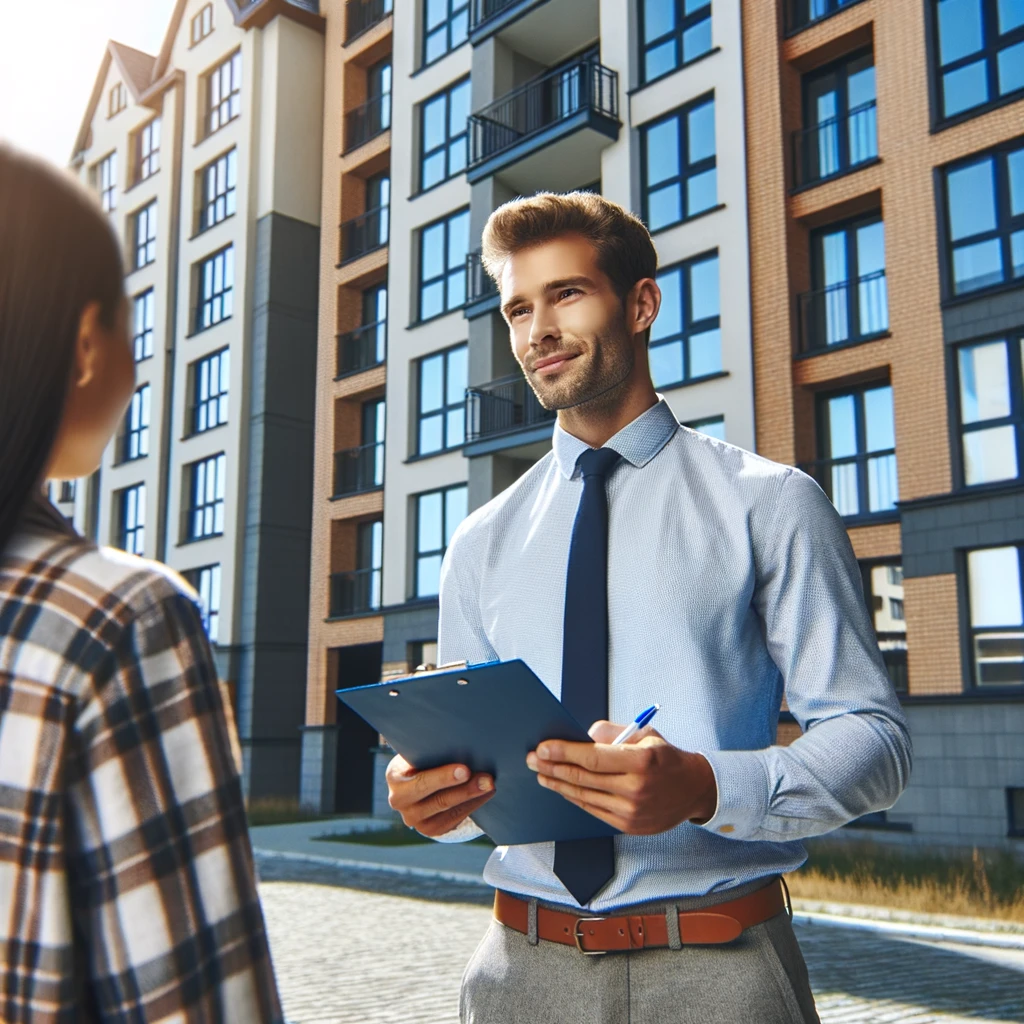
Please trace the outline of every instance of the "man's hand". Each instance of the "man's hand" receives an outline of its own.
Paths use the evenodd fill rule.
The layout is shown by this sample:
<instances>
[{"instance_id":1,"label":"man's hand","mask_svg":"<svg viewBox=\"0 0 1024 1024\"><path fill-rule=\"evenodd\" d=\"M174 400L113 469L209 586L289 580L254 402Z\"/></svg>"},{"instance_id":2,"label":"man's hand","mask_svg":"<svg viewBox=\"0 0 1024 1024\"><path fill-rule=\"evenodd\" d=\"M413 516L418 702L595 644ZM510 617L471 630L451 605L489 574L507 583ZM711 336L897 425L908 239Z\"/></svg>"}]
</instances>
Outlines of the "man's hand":
<instances>
[{"instance_id":1,"label":"man's hand","mask_svg":"<svg viewBox=\"0 0 1024 1024\"><path fill-rule=\"evenodd\" d=\"M630 742L614 747L610 742L626 727L600 720L588 730L595 744L548 740L527 755L527 765L539 774L537 782L627 834L646 835L664 832L689 819L702 824L714 815L717 805L717 788L711 766L702 755L683 751L669 744L657 731L648 727L637 733Z\"/></svg>"},{"instance_id":2,"label":"man's hand","mask_svg":"<svg viewBox=\"0 0 1024 1024\"><path fill-rule=\"evenodd\" d=\"M400 814L405 824L430 837L443 835L459 824L469 815L493 796L495 786L491 776L484 774L472 775L465 765L447 765L419 772L399 755L395 755L386 769L386 779L389 791L389 805Z\"/></svg>"}]
</instances>

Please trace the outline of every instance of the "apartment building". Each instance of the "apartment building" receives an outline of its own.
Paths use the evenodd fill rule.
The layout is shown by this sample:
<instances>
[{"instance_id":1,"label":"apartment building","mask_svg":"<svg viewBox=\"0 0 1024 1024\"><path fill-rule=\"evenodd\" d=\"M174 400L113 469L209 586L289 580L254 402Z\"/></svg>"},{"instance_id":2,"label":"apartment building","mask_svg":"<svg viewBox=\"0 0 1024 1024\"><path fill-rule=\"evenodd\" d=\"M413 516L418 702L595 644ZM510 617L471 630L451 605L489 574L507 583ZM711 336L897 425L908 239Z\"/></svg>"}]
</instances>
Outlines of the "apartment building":
<instances>
[{"instance_id":1,"label":"apartment building","mask_svg":"<svg viewBox=\"0 0 1024 1024\"><path fill-rule=\"evenodd\" d=\"M124 244L138 384L122 428L93 477L56 495L81 530L100 542L164 561L190 580L201 596L220 675L232 693L244 757L248 798L295 795L299 787L308 615L323 106L324 22L312 0L178 0L159 55L148 55L111 41L106 50L74 151L72 167L95 188Z\"/></svg>"},{"instance_id":2,"label":"apartment building","mask_svg":"<svg viewBox=\"0 0 1024 1024\"><path fill-rule=\"evenodd\" d=\"M892 810L858 822L851 834L899 842L1020 849L1024 815L1024 374L1024 9L1018 4L980 0L784 0L742 0L757 447L767 457L802 466L820 482L847 522L884 657L911 723L916 758L910 786Z\"/></svg>"}]
</instances>

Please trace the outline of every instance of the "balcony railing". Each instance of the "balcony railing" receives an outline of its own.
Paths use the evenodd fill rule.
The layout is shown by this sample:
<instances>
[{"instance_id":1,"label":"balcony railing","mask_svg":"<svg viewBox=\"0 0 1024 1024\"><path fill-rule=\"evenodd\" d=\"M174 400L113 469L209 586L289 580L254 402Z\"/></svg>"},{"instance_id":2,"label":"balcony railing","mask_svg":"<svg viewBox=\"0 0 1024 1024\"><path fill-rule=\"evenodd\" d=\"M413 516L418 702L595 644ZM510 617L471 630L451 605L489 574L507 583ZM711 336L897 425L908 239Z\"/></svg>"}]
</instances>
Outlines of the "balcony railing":
<instances>
[{"instance_id":1,"label":"balcony railing","mask_svg":"<svg viewBox=\"0 0 1024 1024\"><path fill-rule=\"evenodd\" d=\"M349 572L333 573L330 578L330 595L329 616L334 617L353 615L379 609L381 605L381 568L369 568Z\"/></svg>"},{"instance_id":2,"label":"balcony railing","mask_svg":"<svg viewBox=\"0 0 1024 1024\"><path fill-rule=\"evenodd\" d=\"M830 179L871 161L878 157L876 101L872 100L842 115L827 119L793 134L794 181L797 188Z\"/></svg>"},{"instance_id":3,"label":"balcony railing","mask_svg":"<svg viewBox=\"0 0 1024 1024\"><path fill-rule=\"evenodd\" d=\"M384 468L384 442L380 441L335 453L333 497L341 497L373 490L383 486Z\"/></svg>"},{"instance_id":4,"label":"balcony railing","mask_svg":"<svg viewBox=\"0 0 1024 1024\"><path fill-rule=\"evenodd\" d=\"M481 252L478 250L469 252L467 256L467 306L490 299L497 299L499 294L496 284L483 268Z\"/></svg>"},{"instance_id":5,"label":"balcony railing","mask_svg":"<svg viewBox=\"0 0 1024 1024\"><path fill-rule=\"evenodd\" d=\"M345 113L345 139L344 152L348 153L390 128L391 122L391 93L384 93Z\"/></svg>"},{"instance_id":6,"label":"balcony railing","mask_svg":"<svg viewBox=\"0 0 1024 1024\"><path fill-rule=\"evenodd\" d=\"M341 263L348 263L388 244L389 230L389 207L381 206L368 211L340 225L341 239Z\"/></svg>"},{"instance_id":7,"label":"balcony railing","mask_svg":"<svg viewBox=\"0 0 1024 1024\"><path fill-rule=\"evenodd\" d=\"M897 470L895 448L875 452L802 464L800 468L815 479L832 501L841 516L849 518L863 518L888 515L895 512L898 495Z\"/></svg>"},{"instance_id":8,"label":"balcony railing","mask_svg":"<svg viewBox=\"0 0 1024 1024\"><path fill-rule=\"evenodd\" d=\"M823 350L832 346L863 341L884 334L888 329L886 270L881 270L852 281L844 281L798 296L799 349L802 353Z\"/></svg>"},{"instance_id":9,"label":"balcony railing","mask_svg":"<svg viewBox=\"0 0 1024 1024\"><path fill-rule=\"evenodd\" d=\"M859 0L787 0L786 9L786 30L790 33L795 32L840 10L859 2Z\"/></svg>"},{"instance_id":10,"label":"balcony railing","mask_svg":"<svg viewBox=\"0 0 1024 1024\"><path fill-rule=\"evenodd\" d=\"M503 11L522 0L471 0L470 7L470 33Z\"/></svg>"},{"instance_id":11,"label":"balcony railing","mask_svg":"<svg viewBox=\"0 0 1024 1024\"><path fill-rule=\"evenodd\" d=\"M345 45L347 45L360 35L382 21L393 12L393 0L348 0L345 7Z\"/></svg>"},{"instance_id":12,"label":"balcony railing","mask_svg":"<svg viewBox=\"0 0 1024 1024\"><path fill-rule=\"evenodd\" d=\"M366 370L383 363L386 357L386 320L381 320L338 335L337 340L337 377Z\"/></svg>"},{"instance_id":13,"label":"balcony railing","mask_svg":"<svg viewBox=\"0 0 1024 1024\"><path fill-rule=\"evenodd\" d=\"M558 66L519 87L469 118L470 148L470 169L524 140L581 112L592 111L610 118L618 118L618 98L617 73L595 61L583 60Z\"/></svg>"},{"instance_id":14,"label":"balcony railing","mask_svg":"<svg viewBox=\"0 0 1024 1024\"><path fill-rule=\"evenodd\" d=\"M544 409L521 375L517 374L479 386L467 388L467 441L472 442L537 426L556 419L557 411Z\"/></svg>"}]
</instances>

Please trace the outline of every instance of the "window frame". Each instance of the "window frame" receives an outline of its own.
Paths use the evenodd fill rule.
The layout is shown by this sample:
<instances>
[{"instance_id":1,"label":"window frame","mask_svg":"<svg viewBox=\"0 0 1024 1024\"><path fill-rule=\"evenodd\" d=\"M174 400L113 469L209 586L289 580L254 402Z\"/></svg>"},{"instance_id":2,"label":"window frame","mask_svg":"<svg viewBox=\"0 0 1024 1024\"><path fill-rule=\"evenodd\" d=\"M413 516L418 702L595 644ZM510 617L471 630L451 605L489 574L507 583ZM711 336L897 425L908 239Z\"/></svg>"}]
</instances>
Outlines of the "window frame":
<instances>
[{"instance_id":1,"label":"window frame","mask_svg":"<svg viewBox=\"0 0 1024 1024\"><path fill-rule=\"evenodd\" d=\"M796 24L793 9L794 4L802 0L788 0L785 33L787 38L795 35L836 15L862 1L860 0L826 0L826 4L829 9L816 17L809 17L807 21Z\"/></svg>"},{"instance_id":2,"label":"window frame","mask_svg":"<svg viewBox=\"0 0 1024 1024\"><path fill-rule=\"evenodd\" d=\"M133 183L137 185L158 173L160 169L160 147L162 132L162 116L158 115L132 133L132 149L134 165Z\"/></svg>"},{"instance_id":3,"label":"window frame","mask_svg":"<svg viewBox=\"0 0 1024 1024\"><path fill-rule=\"evenodd\" d=\"M127 107L127 91L123 81L119 81L112 86L108 93L108 120L114 118Z\"/></svg>"},{"instance_id":4,"label":"window frame","mask_svg":"<svg viewBox=\"0 0 1024 1024\"><path fill-rule=\"evenodd\" d=\"M449 278L458 272L456 268L449 268L447 264L452 221L462 215L469 216L470 207L466 205L420 226L417 231L416 325L450 314L464 308L468 297L468 275L466 258L462 262L461 271L464 276L464 299L460 305L448 306L448 292ZM443 268L440 274L424 280L424 241L426 232L439 225L444 225L443 258ZM443 282L445 297L443 307L440 311L425 317L423 313L423 295L426 288L439 282ZM469 241L467 236L467 257L469 252Z\"/></svg>"},{"instance_id":5,"label":"window frame","mask_svg":"<svg viewBox=\"0 0 1024 1024\"><path fill-rule=\"evenodd\" d=\"M882 567L889 569L899 565L902 574L903 563L901 555L875 558L867 558L858 560L865 603L876 639L879 639L879 633L874 624L875 611L869 600L874 596L871 578L872 570ZM904 695L909 694L909 661L904 657L903 665L904 687L897 686L884 653L880 645L880 652L886 664L887 671L897 694ZM897 640L901 635L905 644L908 636L906 628L901 634L897 631L891 631L887 636ZM900 584L889 582L891 586L904 585L905 575L901 575ZM905 607L905 596L901 601L901 607ZM905 618L898 620L893 616L894 620L906 622Z\"/></svg>"},{"instance_id":6,"label":"window frame","mask_svg":"<svg viewBox=\"0 0 1024 1024\"><path fill-rule=\"evenodd\" d=\"M447 15L444 21L429 29L427 23L427 12L428 0L424 0L420 9L421 13L420 21L421 43L419 50L420 68L424 68L436 63L469 41L470 33L470 0L446 0ZM427 59L428 39L443 27L447 45L443 51L433 58ZM464 13L466 20L466 38L453 45L452 40L452 24L456 17Z\"/></svg>"},{"instance_id":7,"label":"window frame","mask_svg":"<svg viewBox=\"0 0 1024 1024\"><path fill-rule=\"evenodd\" d=\"M208 138L241 116L242 66L242 49L237 49L219 62L203 76L204 88L203 131L202 138ZM228 90L222 93L218 99L214 101L214 84L216 80L220 91L224 86L222 79L225 69L228 73ZM222 116L226 110L227 116Z\"/></svg>"},{"instance_id":8,"label":"window frame","mask_svg":"<svg viewBox=\"0 0 1024 1024\"><path fill-rule=\"evenodd\" d=\"M237 213L237 146L233 146L200 168L197 174L197 220L196 235L202 234ZM216 192L211 200L209 196L208 183L212 174L214 188L218 187L218 172L222 163L224 164L224 180L225 188L223 192ZM217 210L222 204L224 212L218 218ZM212 208L214 217L208 216Z\"/></svg>"},{"instance_id":9,"label":"window frame","mask_svg":"<svg viewBox=\"0 0 1024 1024\"><path fill-rule=\"evenodd\" d=\"M186 466L188 490L188 503L186 509L185 542L190 543L224 535L226 524L226 452L219 452L191 462ZM204 501L205 496L198 493L201 489L209 492L208 473L213 468L213 498ZM211 521L211 527L208 531L204 525L208 516ZM199 531L195 530L197 520L204 524ZM217 529L218 511L221 519L221 529Z\"/></svg>"},{"instance_id":10,"label":"window frame","mask_svg":"<svg viewBox=\"0 0 1024 1024\"><path fill-rule=\"evenodd\" d=\"M982 627L976 629L972 623L970 589L969 556L972 552L1004 548L1016 548L1018 563L1019 585L1024 592L1024 541L1009 541L981 544L960 550L958 554L958 590L961 625L961 644L965 670L963 676L967 681L971 692L977 694L1007 694L1014 695L1024 693L1024 686L1019 684L979 683L977 672L977 660L975 656L975 633L998 633L1018 629L1024 631L1024 627L1004 626ZM1024 602L1023 592L1020 600Z\"/></svg>"},{"instance_id":11,"label":"window frame","mask_svg":"<svg viewBox=\"0 0 1024 1024\"><path fill-rule=\"evenodd\" d=\"M146 519L146 482L140 482L121 489L117 492L118 522L118 546L125 552L142 556L144 552ZM128 509L132 495L135 500L135 520L133 525L128 525Z\"/></svg>"},{"instance_id":12,"label":"window frame","mask_svg":"<svg viewBox=\"0 0 1024 1024\"><path fill-rule=\"evenodd\" d=\"M430 457L462 448L466 444L465 388L461 403L448 404L449 365L452 353L465 350L467 359L467 387L468 385L468 342L462 342L437 351L430 353L416 359L416 416L415 457ZM423 366L426 361L442 357L442 403L439 408L423 413L422 401ZM423 419L441 417L442 431L442 447L428 452L423 451L420 445ZM463 441L453 445L448 444L448 414L460 408L463 414Z\"/></svg>"},{"instance_id":13,"label":"window frame","mask_svg":"<svg viewBox=\"0 0 1024 1024\"><path fill-rule=\"evenodd\" d=\"M195 317L193 335L212 328L233 316L234 256L234 243L229 243L198 261L197 266ZM213 281L216 282L216 260L223 258L221 274L225 286L219 291L205 292L206 268L212 265ZM211 318L209 323L204 323L204 314L209 306L211 311L218 305L218 299L221 315L216 319ZM229 256L230 256L231 281L230 285L226 284L228 276Z\"/></svg>"},{"instance_id":14,"label":"window frame","mask_svg":"<svg viewBox=\"0 0 1024 1024\"><path fill-rule=\"evenodd\" d=\"M184 576L199 596L203 623L212 644L219 644L219 619L221 611L221 602L223 578L221 562L196 567L185 572ZM216 607L213 606L212 595L214 591L213 581L216 575ZM204 574L208 574L209 587L203 587Z\"/></svg>"},{"instance_id":15,"label":"window frame","mask_svg":"<svg viewBox=\"0 0 1024 1024\"><path fill-rule=\"evenodd\" d=\"M136 364L152 357L154 353L155 311L155 289L151 287L133 295L132 301L133 331L132 339L134 359ZM143 307L143 330L139 332L139 306L141 300ZM152 319L152 325L147 327L145 321L147 311Z\"/></svg>"},{"instance_id":16,"label":"window frame","mask_svg":"<svg viewBox=\"0 0 1024 1024\"><path fill-rule=\"evenodd\" d=\"M148 457L150 436L152 391L151 384L147 382L137 387L133 393L125 415L121 439L118 464L133 462Z\"/></svg>"},{"instance_id":17,"label":"window frame","mask_svg":"<svg viewBox=\"0 0 1024 1024\"><path fill-rule=\"evenodd\" d=\"M469 159L469 146L468 119L461 132L454 136L448 135L451 125L451 94L458 88L471 86L470 76L466 75L418 103L418 112L419 152L417 160L417 194L421 194L440 185L465 172ZM427 106L443 98L444 103L445 140L428 152L425 148L425 126ZM445 173L442 177L428 185L424 185L424 167L428 159L443 151L444 157ZM465 147L465 160L461 169L451 172L451 148L461 138ZM467 104L467 109L471 109L471 104Z\"/></svg>"},{"instance_id":18,"label":"window frame","mask_svg":"<svg viewBox=\"0 0 1024 1024\"><path fill-rule=\"evenodd\" d=\"M1024 787L1006 787L1007 811L1007 838L1019 838L1024 837L1024 814L1018 822L1015 812L1014 803L1014 793L1024 793Z\"/></svg>"},{"instance_id":19,"label":"window frame","mask_svg":"<svg viewBox=\"0 0 1024 1024\"><path fill-rule=\"evenodd\" d=\"M132 214L131 219L133 242L133 272L150 265L156 261L157 255L156 247L157 243L158 219L157 212L158 200L153 199ZM145 228L146 233L143 238L142 232Z\"/></svg>"},{"instance_id":20,"label":"window frame","mask_svg":"<svg viewBox=\"0 0 1024 1024\"><path fill-rule=\"evenodd\" d=\"M411 495L415 502L414 511L412 600L426 600L437 599L439 594L420 595L420 563L422 559L441 556L442 564L448 545L443 543L441 549L431 549L427 551L420 551L419 547L421 512L421 500L436 494L441 494L441 532L442 542L447 532L447 493L460 489L466 490L468 516L468 483L462 482L428 490Z\"/></svg>"},{"instance_id":21,"label":"window frame","mask_svg":"<svg viewBox=\"0 0 1024 1024\"><path fill-rule=\"evenodd\" d=\"M708 0L700 9L688 15L685 12L685 0L665 0L674 7L674 24L671 31L665 33L652 42L644 42L645 26L644 2L641 0L637 9L638 79L638 87L643 87L658 81L699 60L715 50L713 33L714 25L712 0ZM710 21L712 30L711 44L708 49L686 61L683 56L683 38L685 34L705 21ZM646 77L646 61L648 53L653 49L661 46L670 41L675 42L675 61L670 69L650 78Z\"/></svg>"},{"instance_id":22,"label":"window frame","mask_svg":"<svg viewBox=\"0 0 1024 1024\"><path fill-rule=\"evenodd\" d=\"M189 391L191 399L187 428L189 437L205 433L229 422L230 378L230 346L224 346L195 360L189 367ZM225 374L228 378L227 386L221 391L213 392L209 383L213 379L215 369L218 385L223 383ZM204 398L201 393L204 368L206 372L209 394ZM200 425L205 413L206 426ZM217 417L214 423L214 413Z\"/></svg>"},{"instance_id":23,"label":"window frame","mask_svg":"<svg viewBox=\"0 0 1024 1024\"><path fill-rule=\"evenodd\" d=\"M98 160L94 166L95 170L96 187L100 197L100 205L105 212L112 213L117 209L118 188L117 165L117 151L116 148ZM104 176L109 170L109 180L105 185Z\"/></svg>"},{"instance_id":24,"label":"window frame","mask_svg":"<svg viewBox=\"0 0 1024 1024\"><path fill-rule=\"evenodd\" d=\"M190 48L196 46L211 34L213 30L213 3L208 3L191 19L190 36ZM199 28L198 36L196 32L197 24Z\"/></svg>"}]
</instances>

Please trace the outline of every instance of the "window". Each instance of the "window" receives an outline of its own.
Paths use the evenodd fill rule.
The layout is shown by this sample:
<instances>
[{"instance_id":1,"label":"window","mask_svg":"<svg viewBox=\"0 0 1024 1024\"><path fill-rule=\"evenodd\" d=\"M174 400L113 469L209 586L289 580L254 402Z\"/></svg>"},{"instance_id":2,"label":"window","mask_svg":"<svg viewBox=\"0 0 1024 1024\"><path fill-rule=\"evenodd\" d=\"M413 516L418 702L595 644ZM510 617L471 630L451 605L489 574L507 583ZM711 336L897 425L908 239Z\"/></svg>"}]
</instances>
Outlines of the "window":
<instances>
[{"instance_id":1,"label":"window","mask_svg":"<svg viewBox=\"0 0 1024 1024\"><path fill-rule=\"evenodd\" d=\"M407 646L408 663L413 670L422 665L437 666L437 640L424 640L411 642Z\"/></svg>"},{"instance_id":2,"label":"window","mask_svg":"<svg viewBox=\"0 0 1024 1024\"><path fill-rule=\"evenodd\" d=\"M189 468L190 485L187 524L187 540L193 540L224 534L224 512L226 457L221 453L192 464Z\"/></svg>"},{"instance_id":3,"label":"window","mask_svg":"<svg viewBox=\"0 0 1024 1024\"><path fill-rule=\"evenodd\" d=\"M374 357L366 356L370 361L368 365L384 363L386 355L387 309L387 283L381 283L365 290L362 295L362 324L364 328L373 328L363 332L361 336L368 352L372 351Z\"/></svg>"},{"instance_id":4,"label":"window","mask_svg":"<svg viewBox=\"0 0 1024 1024\"><path fill-rule=\"evenodd\" d=\"M469 210L465 209L424 227L420 232L419 267L419 321L426 320L445 312L463 307L466 297L466 265L469 237Z\"/></svg>"},{"instance_id":5,"label":"window","mask_svg":"<svg viewBox=\"0 0 1024 1024\"><path fill-rule=\"evenodd\" d=\"M958 165L945 172L945 194L947 225L947 266L953 295L966 294L1024 277L1024 144L1018 141L1010 146Z\"/></svg>"},{"instance_id":6,"label":"window","mask_svg":"<svg viewBox=\"0 0 1024 1024\"><path fill-rule=\"evenodd\" d=\"M846 7L858 2L858 0L788 0L788 21L787 26L789 31L794 31L826 17Z\"/></svg>"},{"instance_id":7,"label":"window","mask_svg":"<svg viewBox=\"0 0 1024 1024\"><path fill-rule=\"evenodd\" d=\"M979 686L1024 685L1024 596L1022 592L1024 545L973 550L967 553L967 574L969 598L970 638L975 684Z\"/></svg>"},{"instance_id":8,"label":"window","mask_svg":"<svg viewBox=\"0 0 1024 1024\"><path fill-rule=\"evenodd\" d=\"M424 20L423 65L430 64L463 43L468 39L469 15L469 7L468 0L424 0Z\"/></svg>"},{"instance_id":9,"label":"window","mask_svg":"<svg viewBox=\"0 0 1024 1024\"><path fill-rule=\"evenodd\" d=\"M212 134L239 115L241 99L241 52L236 53L210 72L206 79L207 98L206 135Z\"/></svg>"},{"instance_id":10,"label":"window","mask_svg":"<svg viewBox=\"0 0 1024 1024\"><path fill-rule=\"evenodd\" d=\"M375 610L381 608L381 584L383 524L380 520L359 524L357 532L357 572L362 582L363 607L367 610Z\"/></svg>"},{"instance_id":11,"label":"window","mask_svg":"<svg viewBox=\"0 0 1024 1024\"><path fill-rule=\"evenodd\" d=\"M193 402L189 428L194 435L228 422L228 396L230 365L228 348L224 348L194 363L192 367L192 386Z\"/></svg>"},{"instance_id":12,"label":"window","mask_svg":"<svg viewBox=\"0 0 1024 1024\"><path fill-rule=\"evenodd\" d=\"M154 201L134 214L134 269L139 269L155 261L156 257L157 203Z\"/></svg>"},{"instance_id":13,"label":"window","mask_svg":"<svg viewBox=\"0 0 1024 1024\"><path fill-rule=\"evenodd\" d=\"M1024 5L1018 0L930 0L934 10L934 29L937 48L937 85L941 120L1024 93Z\"/></svg>"},{"instance_id":14,"label":"window","mask_svg":"<svg viewBox=\"0 0 1024 1024\"><path fill-rule=\"evenodd\" d=\"M1019 338L997 339L963 346L956 351L959 382L959 411L962 441L963 479L966 486L1016 479L1019 475L1024 447L1024 333Z\"/></svg>"},{"instance_id":15,"label":"window","mask_svg":"<svg viewBox=\"0 0 1024 1024\"><path fill-rule=\"evenodd\" d=\"M647 83L663 76L706 53L712 48L712 6L709 0L643 0L640 6L641 68L642 82Z\"/></svg>"},{"instance_id":16,"label":"window","mask_svg":"<svg viewBox=\"0 0 1024 1024\"><path fill-rule=\"evenodd\" d=\"M101 205L105 211L110 212L117 208L117 154L115 150L99 162L95 171L95 182L99 192Z\"/></svg>"},{"instance_id":17,"label":"window","mask_svg":"<svg viewBox=\"0 0 1024 1024\"><path fill-rule=\"evenodd\" d=\"M125 462L139 459L149 455L149 442L151 386L146 384L136 390L132 397L126 416L121 460Z\"/></svg>"},{"instance_id":18,"label":"window","mask_svg":"<svg viewBox=\"0 0 1024 1024\"><path fill-rule=\"evenodd\" d=\"M465 443L465 392L468 382L468 350L466 345L462 345L418 360L418 435L417 454L424 455L457 447Z\"/></svg>"},{"instance_id":19,"label":"window","mask_svg":"<svg viewBox=\"0 0 1024 1024\"><path fill-rule=\"evenodd\" d=\"M382 398L363 402L361 413L361 435L363 449L369 459L362 474L365 481L370 486L366 489L381 487L384 481L384 450L386 419L386 401Z\"/></svg>"},{"instance_id":20,"label":"window","mask_svg":"<svg viewBox=\"0 0 1024 1024\"><path fill-rule=\"evenodd\" d=\"M722 372L720 329L719 273L717 253L661 270L656 278L662 293L662 305L658 316L651 328L649 352L651 375L656 388L670 387Z\"/></svg>"},{"instance_id":21,"label":"window","mask_svg":"<svg viewBox=\"0 0 1024 1024\"><path fill-rule=\"evenodd\" d=\"M199 297L195 331L201 331L231 316L233 309L233 285L234 267L233 246L228 246L200 263L198 269L198 279Z\"/></svg>"},{"instance_id":22,"label":"window","mask_svg":"<svg viewBox=\"0 0 1024 1024\"><path fill-rule=\"evenodd\" d=\"M440 571L443 557L454 531L467 514L467 488L464 484L416 496L416 547L414 597L425 597L436 596L439 592Z\"/></svg>"},{"instance_id":23,"label":"window","mask_svg":"<svg viewBox=\"0 0 1024 1024\"><path fill-rule=\"evenodd\" d=\"M127 95L125 87L123 83L119 82L110 89L109 94L108 117L113 117L127 107Z\"/></svg>"},{"instance_id":24,"label":"window","mask_svg":"<svg viewBox=\"0 0 1024 1024\"><path fill-rule=\"evenodd\" d=\"M134 356L136 363L153 356L154 308L154 289L149 289L133 298L134 314L133 339Z\"/></svg>"},{"instance_id":25,"label":"window","mask_svg":"<svg viewBox=\"0 0 1024 1024\"><path fill-rule=\"evenodd\" d=\"M376 115L370 119L372 123L368 124L368 129L373 136L390 127L392 76L392 67L390 58L385 58L370 67L367 71L367 94L368 100L376 109Z\"/></svg>"},{"instance_id":26,"label":"window","mask_svg":"<svg viewBox=\"0 0 1024 1024\"><path fill-rule=\"evenodd\" d=\"M160 150L161 118L157 117L136 132L134 138L135 178L136 183L143 181L154 175L160 168Z\"/></svg>"},{"instance_id":27,"label":"window","mask_svg":"<svg viewBox=\"0 0 1024 1024\"><path fill-rule=\"evenodd\" d=\"M70 481L66 480L60 482L59 502L66 503L74 502L76 497L76 481L72 480Z\"/></svg>"},{"instance_id":28,"label":"window","mask_svg":"<svg viewBox=\"0 0 1024 1024\"><path fill-rule=\"evenodd\" d=\"M119 545L125 551L131 554L142 555L144 551L145 539L145 484L140 483L119 492L118 501Z\"/></svg>"},{"instance_id":29,"label":"window","mask_svg":"<svg viewBox=\"0 0 1024 1024\"><path fill-rule=\"evenodd\" d=\"M642 194L643 214L650 231L655 231L680 222L717 205L717 182L715 140L715 107L713 98L705 98L688 107L642 129L644 169Z\"/></svg>"},{"instance_id":30,"label":"window","mask_svg":"<svg viewBox=\"0 0 1024 1024\"><path fill-rule=\"evenodd\" d=\"M195 45L207 36L212 33L213 27L213 4L208 4L203 7L199 13L192 18L191 25L191 44Z\"/></svg>"},{"instance_id":31,"label":"window","mask_svg":"<svg viewBox=\"0 0 1024 1024\"><path fill-rule=\"evenodd\" d=\"M1024 837L1024 787L1010 787L1006 789L1007 798L1008 826L1008 835L1012 837Z\"/></svg>"},{"instance_id":32,"label":"window","mask_svg":"<svg viewBox=\"0 0 1024 1024\"><path fill-rule=\"evenodd\" d=\"M389 238L390 178L388 173L379 173L368 178L366 182L366 205L367 213L377 211L376 218L368 218L367 230L369 234L367 241L371 249L387 244Z\"/></svg>"},{"instance_id":33,"label":"window","mask_svg":"<svg viewBox=\"0 0 1024 1024\"><path fill-rule=\"evenodd\" d=\"M425 190L464 171L467 163L467 122L470 100L470 80L466 78L424 102L420 109L420 191Z\"/></svg>"},{"instance_id":34,"label":"window","mask_svg":"<svg viewBox=\"0 0 1024 1024\"><path fill-rule=\"evenodd\" d=\"M199 218L199 231L203 231L222 221L236 212L237 150L233 149L202 169L201 204Z\"/></svg>"},{"instance_id":35,"label":"window","mask_svg":"<svg viewBox=\"0 0 1024 1024\"><path fill-rule=\"evenodd\" d=\"M684 425L694 430L722 441L726 441L724 417L719 416L701 420L688 422Z\"/></svg>"},{"instance_id":36,"label":"window","mask_svg":"<svg viewBox=\"0 0 1024 1024\"><path fill-rule=\"evenodd\" d=\"M898 496L892 388L886 384L825 396L819 401L819 457L817 479L843 517L861 517L893 512Z\"/></svg>"},{"instance_id":37,"label":"window","mask_svg":"<svg viewBox=\"0 0 1024 1024\"><path fill-rule=\"evenodd\" d=\"M893 563L861 563L862 579L865 597L876 635L882 657L895 690L899 693L908 693L907 630L904 611L904 591L902 565Z\"/></svg>"},{"instance_id":38,"label":"window","mask_svg":"<svg viewBox=\"0 0 1024 1024\"><path fill-rule=\"evenodd\" d=\"M218 638L221 595L221 567L218 563L191 570L185 576L199 595L202 611L203 622L211 642L216 642Z\"/></svg>"}]
</instances>

